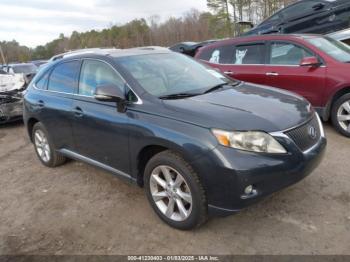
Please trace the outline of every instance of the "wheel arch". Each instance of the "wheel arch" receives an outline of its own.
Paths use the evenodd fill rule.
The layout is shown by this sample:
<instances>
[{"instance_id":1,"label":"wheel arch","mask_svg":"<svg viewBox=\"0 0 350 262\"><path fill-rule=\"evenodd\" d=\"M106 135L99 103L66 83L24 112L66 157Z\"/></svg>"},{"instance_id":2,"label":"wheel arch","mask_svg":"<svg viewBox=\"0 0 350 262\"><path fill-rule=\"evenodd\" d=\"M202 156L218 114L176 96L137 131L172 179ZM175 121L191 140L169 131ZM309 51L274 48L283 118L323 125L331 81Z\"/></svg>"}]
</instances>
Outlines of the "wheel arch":
<instances>
[{"instance_id":1,"label":"wheel arch","mask_svg":"<svg viewBox=\"0 0 350 262\"><path fill-rule=\"evenodd\" d=\"M36 123L40 122L39 120L33 117L32 117L28 119L26 124L27 128L27 130L29 137L31 141L32 142L33 142L32 138L32 134L33 128Z\"/></svg>"},{"instance_id":2,"label":"wheel arch","mask_svg":"<svg viewBox=\"0 0 350 262\"><path fill-rule=\"evenodd\" d=\"M350 94L350 86L347 86L340 89L334 94L333 95L329 100L326 106L326 109L322 118L323 118L324 121L326 121L330 120L331 116L332 109L335 103L338 99L344 95L349 94Z\"/></svg>"},{"instance_id":3,"label":"wheel arch","mask_svg":"<svg viewBox=\"0 0 350 262\"><path fill-rule=\"evenodd\" d=\"M142 187L144 183L143 181L145 168L150 159L159 153L164 151L169 150L180 155L186 162L190 163L194 161L195 157L183 147L173 142L164 140L158 140L143 146L143 147L138 150L138 152L136 155L136 165L132 165L137 168L133 172L137 174L137 184Z\"/></svg>"}]
</instances>

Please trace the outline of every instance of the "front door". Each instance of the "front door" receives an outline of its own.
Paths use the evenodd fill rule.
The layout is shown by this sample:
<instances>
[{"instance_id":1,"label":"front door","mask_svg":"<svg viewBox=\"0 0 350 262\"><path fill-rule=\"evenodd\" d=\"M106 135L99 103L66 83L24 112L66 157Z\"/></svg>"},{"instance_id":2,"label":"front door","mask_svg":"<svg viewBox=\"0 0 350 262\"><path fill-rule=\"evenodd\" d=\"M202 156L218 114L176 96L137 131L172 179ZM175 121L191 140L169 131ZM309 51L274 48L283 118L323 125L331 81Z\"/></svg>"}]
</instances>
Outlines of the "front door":
<instances>
[{"instance_id":1,"label":"front door","mask_svg":"<svg viewBox=\"0 0 350 262\"><path fill-rule=\"evenodd\" d=\"M129 172L129 133L128 128L129 122L127 114L118 112L117 107L115 103L100 102L94 99L94 93L97 86L112 84L122 89L125 87L125 82L112 66L102 61L90 59L83 60L79 84L78 94L74 100L73 105L73 112L75 120L73 124L73 133L78 154L128 174Z\"/></svg>"},{"instance_id":2,"label":"front door","mask_svg":"<svg viewBox=\"0 0 350 262\"><path fill-rule=\"evenodd\" d=\"M323 65L316 67L306 67L300 66L300 63L303 58L315 56L311 51L299 45L288 42L272 42L270 46L270 54L269 63L266 67L267 84L271 86L288 90L296 93L304 97L311 102L313 106L322 106L320 102L325 90L326 78L326 67Z\"/></svg>"}]
</instances>

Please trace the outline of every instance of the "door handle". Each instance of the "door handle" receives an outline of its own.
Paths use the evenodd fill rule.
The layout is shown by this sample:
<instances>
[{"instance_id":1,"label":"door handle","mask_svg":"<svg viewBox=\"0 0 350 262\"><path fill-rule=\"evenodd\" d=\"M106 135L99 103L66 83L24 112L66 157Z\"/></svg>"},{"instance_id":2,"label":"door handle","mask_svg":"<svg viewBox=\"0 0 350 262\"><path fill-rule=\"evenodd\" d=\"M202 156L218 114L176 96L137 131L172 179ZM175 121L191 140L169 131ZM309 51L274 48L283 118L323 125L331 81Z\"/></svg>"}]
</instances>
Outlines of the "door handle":
<instances>
[{"instance_id":1,"label":"door handle","mask_svg":"<svg viewBox=\"0 0 350 262\"><path fill-rule=\"evenodd\" d=\"M44 101L40 100L37 102L37 106L40 108L44 108L45 106L45 105Z\"/></svg>"},{"instance_id":2,"label":"door handle","mask_svg":"<svg viewBox=\"0 0 350 262\"><path fill-rule=\"evenodd\" d=\"M82 117L84 115L83 111L80 107L76 107L73 111L75 116L78 117Z\"/></svg>"},{"instance_id":3,"label":"door handle","mask_svg":"<svg viewBox=\"0 0 350 262\"><path fill-rule=\"evenodd\" d=\"M279 76L279 73L275 72L270 72L266 73L266 76Z\"/></svg>"},{"instance_id":4,"label":"door handle","mask_svg":"<svg viewBox=\"0 0 350 262\"><path fill-rule=\"evenodd\" d=\"M234 72L230 71L225 71L224 74L229 75L234 75Z\"/></svg>"}]
</instances>

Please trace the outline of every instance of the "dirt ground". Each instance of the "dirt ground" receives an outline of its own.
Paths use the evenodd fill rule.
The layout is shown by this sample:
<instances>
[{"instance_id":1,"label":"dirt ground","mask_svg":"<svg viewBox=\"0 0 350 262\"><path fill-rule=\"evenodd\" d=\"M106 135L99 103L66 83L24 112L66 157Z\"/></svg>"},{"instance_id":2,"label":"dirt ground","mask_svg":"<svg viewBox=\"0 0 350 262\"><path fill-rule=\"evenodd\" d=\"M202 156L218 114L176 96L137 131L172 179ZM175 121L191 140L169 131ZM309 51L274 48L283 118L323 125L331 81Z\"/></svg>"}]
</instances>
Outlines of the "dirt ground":
<instances>
[{"instance_id":1,"label":"dirt ground","mask_svg":"<svg viewBox=\"0 0 350 262\"><path fill-rule=\"evenodd\" d=\"M262 202L234 216L212 219L200 229L190 232L183 232L172 229L161 222L151 209L146 199L143 189L128 184L109 174L87 165L73 161L62 167L55 169L49 169L42 166L37 159L22 124L18 123L0 127L0 254L173 254L311 254L350 254L350 140L338 135L330 126L326 127L329 143L325 159L321 165L312 175L292 187L273 195Z\"/></svg>"}]
</instances>

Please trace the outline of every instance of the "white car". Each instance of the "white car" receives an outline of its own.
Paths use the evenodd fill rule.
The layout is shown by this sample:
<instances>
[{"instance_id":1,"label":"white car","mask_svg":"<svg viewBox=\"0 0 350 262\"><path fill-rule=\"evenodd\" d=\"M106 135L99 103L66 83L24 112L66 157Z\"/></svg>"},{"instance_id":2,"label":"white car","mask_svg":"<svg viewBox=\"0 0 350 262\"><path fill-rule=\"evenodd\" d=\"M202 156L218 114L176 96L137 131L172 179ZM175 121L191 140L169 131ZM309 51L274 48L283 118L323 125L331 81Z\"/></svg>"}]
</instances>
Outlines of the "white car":
<instances>
[{"instance_id":1,"label":"white car","mask_svg":"<svg viewBox=\"0 0 350 262\"><path fill-rule=\"evenodd\" d=\"M4 71L1 68L0 71L0 92L4 92L22 89L24 87L25 83L24 75L22 74L9 74Z\"/></svg>"},{"instance_id":2,"label":"white car","mask_svg":"<svg viewBox=\"0 0 350 262\"><path fill-rule=\"evenodd\" d=\"M0 124L14 120L20 119L22 116L23 92L25 88L25 79L23 74L8 74L0 68Z\"/></svg>"}]
</instances>

